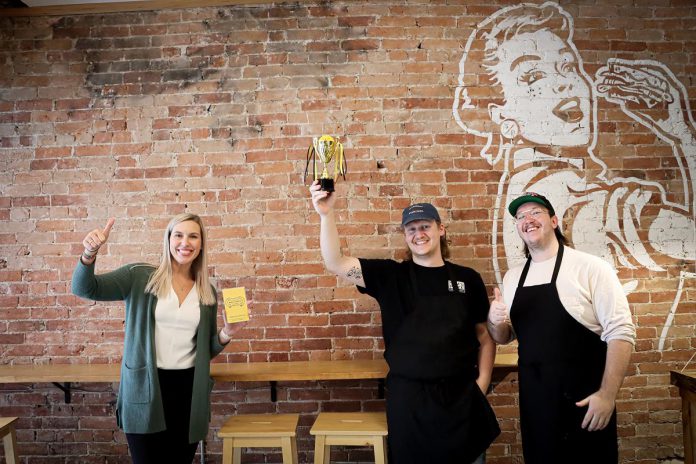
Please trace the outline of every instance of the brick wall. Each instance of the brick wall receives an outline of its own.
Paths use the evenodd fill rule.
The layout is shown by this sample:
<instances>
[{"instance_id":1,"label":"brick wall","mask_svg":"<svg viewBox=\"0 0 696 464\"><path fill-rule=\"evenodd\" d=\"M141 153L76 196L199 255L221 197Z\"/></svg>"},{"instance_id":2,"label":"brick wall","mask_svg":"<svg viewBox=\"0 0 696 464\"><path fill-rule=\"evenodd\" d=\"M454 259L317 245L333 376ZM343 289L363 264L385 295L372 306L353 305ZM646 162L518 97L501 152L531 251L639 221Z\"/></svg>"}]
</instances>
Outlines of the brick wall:
<instances>
[{"instance_id":1,"label":"brick wall","mask_svg":"<svg viewBox=\"0 0 696 464\"><path fill-rule=\"evenodd\" d=\"M253 320L217 360L227 362L380 358L380 314L375 302L324 272L318 249L318 222L301 177L311 136L333 133L345 143L349 179L338 182L338 222L345 253L367 257L403 257L403 239L397 226L402 208L412 201L433 201L440 209L452 242L453 260L479 270L491 291L514 258L517 243L498 219L524 172L485 143L513 157L520 147L545 155L525 161L545 173L533 180L557 201L569 205L562 221L575 244L614 263L628 292L638 330L636 349L618 405L622 463L649 463L683 458L679 395L669 384L669 370L683 368L694 353L696 318L693 239L695 162L694 125L688 104L696 95L696 8L689 0L581 1L562 6L574 35L566 38L583 62L573 64L575 72L601 84L608 61L631 69L633 97L618 89L583 97L596 109L596 126L582 146L564 141L568 133L552 115L547 98L566 70L509 84L507 97L522 112L513 135L491 116L490 105L504 105L481 64L482 51L468 38L511 7L512 2L428 2L418 0L279 4L66 16L0 18L0 364L119 363L122 348L123 304L92 303L70 295L69 283L84 234L114 216L117 222L97 266L102 272L133 261L157 262L162 231L171 215L190 210L203 216L209 231L211 267L218 287L246 286ZM0 415L20 415L19 445L26 463L128 463L126 442L113 417L115 385L81 384L69 405L51 384L0 386ZM318 410L382 410L375 381L280 383L277 404L265 384L218 383L213 394L213 423L206 450L210 462L220 461L221 446L214 433L224 417L237 412L301 412L300 462L312 462L308 428ZM504 431L489 452L489 463L521 462L516 375L509 375L490 397ZM334 458L353 463L371 459L365 449L340 449ZM525 49L546 57L546 44L536 36L511 51ZM524 106L531 93L514 94L544 76L550 82ZM253 462L281 462L277 454L254 454ZM568 104L559 118L571 124L577 115ZM546 135L557 137L548 144L534 139ZM543 128L535 135L529 129L536 120Z\"/></svg>"}]
</instances>

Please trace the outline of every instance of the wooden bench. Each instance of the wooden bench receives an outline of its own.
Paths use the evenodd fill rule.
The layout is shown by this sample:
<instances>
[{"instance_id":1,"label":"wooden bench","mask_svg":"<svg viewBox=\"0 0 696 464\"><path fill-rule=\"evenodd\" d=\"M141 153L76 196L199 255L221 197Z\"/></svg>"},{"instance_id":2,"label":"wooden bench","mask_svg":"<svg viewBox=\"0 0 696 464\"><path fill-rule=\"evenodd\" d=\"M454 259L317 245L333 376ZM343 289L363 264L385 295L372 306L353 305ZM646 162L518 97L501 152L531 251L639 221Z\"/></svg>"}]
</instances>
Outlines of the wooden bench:
<instances>
[{"instance_id":1,"label":"wooden bench","mask_svg":"<svg viewBox=\"0 0 696 464\"><path fill-rule=\"evenodd\" d=\"M305 381L379 379L380 396L383 396L383 381L389 371L385 359L369 360L302 361L290 362L220 363L211 363L211 377L216 380L234 382L270 381L272 402L276 400L276 384L280 381ZM48 364L46 365L0 365L0 383L52 383L65 392L65 402L70 404L71 383L76 382L86 383L119 382L120 365L112 364ZM517 354L497 354L495 361L493 376L495 383L517 368Z\"/></svg>"},{"instance_id":2,"label":"wooden bench","mask_svg":"<svg viewBox=\"0 0 696 464\"><path fill-rule=\"evenodd\" d=\"M211 377L216 380L224 381L245 382L269 381L271 389L271 400L276 401L276 385L278 381L303 381L375 379L379 381L379 396L384 397L384 381L389 369L383 358L376 360L353 360L238 363L211 363ZM0 384L25 383L52 383L64 392L66 404L71 402L71 386L72 382L89 383L112 383L120 381L120 364L48 364L44 365L0 365ZM499 382L509 373L517 369L517 354L497 354L493 374L493 382Z\"/></svg>"}]
</instances>

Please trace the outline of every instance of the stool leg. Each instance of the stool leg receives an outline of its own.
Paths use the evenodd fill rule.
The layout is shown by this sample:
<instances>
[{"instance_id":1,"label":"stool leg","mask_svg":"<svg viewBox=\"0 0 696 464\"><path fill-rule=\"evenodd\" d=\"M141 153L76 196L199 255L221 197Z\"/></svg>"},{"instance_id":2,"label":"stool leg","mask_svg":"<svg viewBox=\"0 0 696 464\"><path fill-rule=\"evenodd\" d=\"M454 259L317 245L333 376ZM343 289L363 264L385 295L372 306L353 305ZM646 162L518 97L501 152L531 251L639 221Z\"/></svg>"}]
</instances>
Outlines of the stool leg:
<instances>
[{"instance_id":1,"label":"stool leg","mask_svg":"<svg viewBox=\"0 0 696 464\"><path fill-rule=\"evenodd\" d=\"M283 460L283 464L298 464L297 459L296 443L294 437L281 437L281 444Z\"/></svg>"},{"instance_id":2,"label":"stool leg","mask_svg":"<svg viewBox=\"0 0 696 464\"><path fill-rule=\"evenodd\" d=\"M242 448L240 447L234 447L233 450L233 457L232 464L241 464L241 458Z\"/></svg>"},{"instance_id":3,"label":"stool leg","mask_svg":"<svg viewBox=\"0 0 696 464\"><path fill-rule=\"evenodd\" d=\"M223 455L222 464L232 464L233 460L233 441L229 438L224 438L223 441Z\"/></svg>"},{"instance_id":4,"label":"stool leg","mask_svg":"<svg viewBox=\"0 0 696 464\"><path fill-rule=\"evenodd\" d=\"M331 446L329 445L325 445L324 448L324 460L323 464L330 464L331 458L330 454L331 450Z\"/></svg>"},{"instance_id":5,"label":"stool leg","mask_svg":"<svg viewBox=\"0 0 696 464\"><path fill-rule=\"evenodd\" d=\"M380 436L374 436L374 444L375 464L387 464L386 443L386 437Z\"/></svg>"},{"instance_id":6,"label":"stool leg","mask_svg":"<svg viewBox=\"0 0 696 464\"><path fill-rule=\"evenodd\" d=\"M292 455L293 460L292 463L295 464L299 464L297 447L296 438L297 437L291 437L291 441Z\"/></svg>"},{"instance_id":7,"label":"stool leg","mask_svg":"<svg viewBox=\"0 0 696 464\"><path fill-rule=\"evenodd\" d=\"M16 452L17 445L16 444L16 433L14 427L10 426L7 434L3 437L3 441L5 453L6 460L7 464L18 464Z\"/></svg>"},{"instance_id":8,"label":"stool leg","mask_svg":"<svg viewBox=\"0 0 696 464\"><path fill-rule=\"evenodd\" d=\"M315 442L315 453L314 464L330 464L330 446L326 445L326 435L316 435Z\"/></svg>"}]
</instances>

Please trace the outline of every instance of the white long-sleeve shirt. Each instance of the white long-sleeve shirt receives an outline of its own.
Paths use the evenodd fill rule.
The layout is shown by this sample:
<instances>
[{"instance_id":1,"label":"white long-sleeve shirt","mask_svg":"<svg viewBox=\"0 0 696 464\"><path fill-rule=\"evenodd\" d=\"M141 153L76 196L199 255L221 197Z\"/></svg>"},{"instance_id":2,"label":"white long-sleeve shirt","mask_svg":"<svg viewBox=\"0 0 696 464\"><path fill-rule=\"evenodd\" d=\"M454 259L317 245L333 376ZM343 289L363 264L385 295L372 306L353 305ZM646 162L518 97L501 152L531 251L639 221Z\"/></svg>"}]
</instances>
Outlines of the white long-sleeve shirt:
<instances>
[{"instance_id":1,"label":"white long-sleeve shirt","mask_svg":"<svg viewBox=\"0 0 696 464\"><path fill-rule=\"evenodd\" d=\"M607 342L611 340L624 340L635 344L635 329L628 303L621 284L614 271L609 264L600 258L565 246L563 256L556 284L560 300L568 313L581 324L600 336L601 340ZM556 256L541 262L532 262L524 284L525 287L551 283ZM509 311L513 304L516 291L524 266L520 265L509 270L503 280L503 297Z\"/></svg>"}]
</instances>

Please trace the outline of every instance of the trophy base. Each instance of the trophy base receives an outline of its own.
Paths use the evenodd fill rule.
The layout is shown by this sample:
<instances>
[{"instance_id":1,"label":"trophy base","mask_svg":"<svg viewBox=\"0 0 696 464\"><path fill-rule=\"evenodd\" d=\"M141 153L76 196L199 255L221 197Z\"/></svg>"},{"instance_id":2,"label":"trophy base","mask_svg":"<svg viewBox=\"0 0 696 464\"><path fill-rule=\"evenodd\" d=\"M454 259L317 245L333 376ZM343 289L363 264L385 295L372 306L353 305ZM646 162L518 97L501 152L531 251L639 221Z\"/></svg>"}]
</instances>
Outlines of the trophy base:
<instances>
[{"instance_id":1,"label":"trophy base","mask_svg":"<svg viewBox=\"0 0 696 464\"><path fill-rule=\"evenodd\" d=\"M335 191L334 186L334 179L328 178L320 178L320 190L329 192L333 192Z\"/></svg>"}]
</instances>

